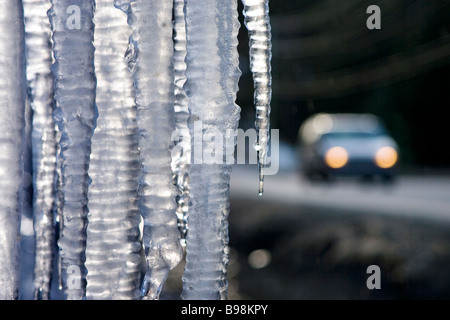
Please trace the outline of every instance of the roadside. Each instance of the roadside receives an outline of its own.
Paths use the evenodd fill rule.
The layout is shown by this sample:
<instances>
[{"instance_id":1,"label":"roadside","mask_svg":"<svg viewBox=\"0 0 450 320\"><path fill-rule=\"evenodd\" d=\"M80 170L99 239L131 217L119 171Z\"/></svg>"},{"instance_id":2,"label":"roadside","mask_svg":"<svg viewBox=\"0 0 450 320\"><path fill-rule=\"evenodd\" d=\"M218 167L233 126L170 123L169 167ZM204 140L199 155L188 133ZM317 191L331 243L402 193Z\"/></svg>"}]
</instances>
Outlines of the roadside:
<instances>
[{"instance_id":1,"label":"roadside","mask_svg":"<svg viewBox=\"0 0 450 320\"><path fill-rule=\"evenodd\" d=\"M349 210L338 210L320 209L316 207L285 205L281 203L254 202L244 198L234 197L231 202L230 225L230 243L234 259L230 264L230 298L268 299L450 299L450 224L414 218L397 217L368 213L363 214ZM369 265L379 265L381 272L381 289L368 290L366 283L369 276L366 272ZM254 252L266 252L266 264L262 267L253 265L249 259Z\"/></svg>"}]
</instances>

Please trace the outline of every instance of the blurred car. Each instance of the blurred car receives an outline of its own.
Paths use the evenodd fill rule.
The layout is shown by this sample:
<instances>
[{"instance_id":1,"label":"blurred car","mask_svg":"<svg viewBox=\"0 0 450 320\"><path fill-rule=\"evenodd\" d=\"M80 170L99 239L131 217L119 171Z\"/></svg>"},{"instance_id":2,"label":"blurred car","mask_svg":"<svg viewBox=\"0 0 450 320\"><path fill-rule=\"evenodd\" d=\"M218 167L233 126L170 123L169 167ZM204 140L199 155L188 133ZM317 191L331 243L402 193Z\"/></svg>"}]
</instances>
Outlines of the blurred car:
<instances>
[{"instance_id":1,"label":"blurred car","mask_svg":"<svg viewBox=\"0 0 450 320\"><path fill-rule=\"evenodd\" d=\"M390 181L396 176L396 169L399 158L399 149L397 144L387 131L381 119L374 115L350 113L334 114L321 113L312 116L305 121L299 130L300 158L303 173L310 179L319 178L327 179L340 175L357 175L365 178L380 177L385 181Z\"/></svg>"}]
</instances>

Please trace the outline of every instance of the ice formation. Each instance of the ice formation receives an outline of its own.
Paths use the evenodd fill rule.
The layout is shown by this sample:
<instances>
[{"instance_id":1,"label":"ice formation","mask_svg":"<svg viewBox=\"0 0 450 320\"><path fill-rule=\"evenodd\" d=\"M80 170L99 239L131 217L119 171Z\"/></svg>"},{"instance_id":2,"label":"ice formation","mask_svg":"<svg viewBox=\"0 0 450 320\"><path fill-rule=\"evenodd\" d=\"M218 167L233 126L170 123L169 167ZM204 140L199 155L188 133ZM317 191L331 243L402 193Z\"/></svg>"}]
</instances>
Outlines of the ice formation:
<instances>
[{"instance_id":1,"label":"ice formation","mask_svg":"<svg viewBox=\"0 0 450 320\"><path fill-rule=\"evenodd\" d=\"M178 225L181 235L181 240L184 245L187 233L187 223L189 207L189 174L191 151L191 138L187 124L189 116L188 99L184 87L186 80L186 29L184 8L185 0L174 0L174 54L173 58L174 64L174 74L175 96L174 104L175 116L176 133L174 137L175 146L172 150L172 169L174 173L175 181L180 193L177 197L177 209Z\"/></svg>"},{"instance_id":2,"label":"ice formation","mask_svg":"<svg viewBox=\"0 0 450 320\"><path fill-rule=\"evenodd\" d=\"M173 146L172 135L175 129L174 92L174 82L172 24L172 13L173 5L172 1L148 0L138 0L129 2L127 10L132 31L130 42L133 54L130 58L134 65L133 76L136 91L137 122L139 133L139 145L142 164L139 191L139 204L144 223L143 232L143 242L147 266L140 294L147 299L158 299L161 290L170 270L176 266L182 260L183 255L176 217L176 189L173 183L173 173L171 167L171 150ZM123 9L127 4L121 1L117 5Z\"/></svg>"},{"instance_id":3,"label":"ice formation","mask_svg":"<svg viewBox=\"0 0 450 320\"><path fill-rule=\"evenodd\" d=\"M0 10L0 68L1 72L0 85L0 109L1 113L0 120L0 244L0 299L13 299L18 298L20 249L20 229L19 190L22 177L22 148L26 91L24 32L22 1L12 0L2 1L2 10Z\"/></svg>"},{"instance_id":4,"label":"ice formation","mask_svg":"<svg viewBox=\"0 0 450 320\"><path fill-rule=\"evenodd\" d=\"M250 68L253 75L254 85L254 102L256 110L256 119L255 124L257 131L257 139L255 146L257 153L259 172L259 193L261 196L263 192L264 172L264 166L266 162L270 130L270 107L272 91L271 87L272 83L271 70L271 29L269 15L269 0L242 0L244 7L244 22L248 30L250 51Z\"/></svg>"},{"instance_id":5,"label":"ice formation","mask_svg":"<svg viewBox=\"0 0 450 320\"><path fill-rule=\"evenodd\" d=\"M186 72L187 78L185 86L189 101L190 120L189 127L193 137L195 122L200 121L203 129L202 136L208 130L212 131L216 130L224 134L227 129L232 130L237 129L240 109L235 103L240 71L238 67L237 36L239 25L236 1L216 1L188 0L186 4L187 55L186 60L187 68ZM197 163L198 159L193 154L190 169L190 194L191 206L189 212L185 271L183 277L182 299L225 299L227 295L227 282L226 273L228 261L228 225L227 218L229 211L229 183L231 167L223 158L217 163ZM203 141L203 150L207 149L214 141Z\"/></svg>"},{"instance_id":6,"label":"ice formation","mask_svg":"<svg viewBox=\"0 0 450 320\"><path fill-rule=\"evenodd\" d=\"M62 232L59 241L60 253L62 260L62 276L65 293L68 299L82 299L85 295L85 277L86 273L85 262L87 207L87 193L90 180L88 175L89 161L91 150L91 138L96 125L97 111L95 105L95 97L96 81L94 71L94 48L93 44L94 26L93 22L94 6L94 0L52 0L52 6L48 13L53 34L53 51L55 62L52 67L55 80L55 90L54 97L56 104L56 109L54 115L61 134L60 142L62 163L62 186L64 195Z\"/></svg>"},{"instance_id":7,"label":"ice formation","mask_svg":"<svg viewBox=\"0 0 450 320\"><path fill-rule=\"evenodd\" d=\"M88 191L88 220L86 252L87 283L86 292L87 299L137 299L139 295L141 266L141 248L139 224L140 220L137 189L140 169L133 81L124 59L124 50L128 45L128 40L131 30L126 21L126 15L113 6L111 0L97 0L94 18L95 28L94 38L95 54L95 71L97 80L96 101L99 116L92 140L92 149L90 158L89 175L92 181Z\"/></svg>"},{"instance_id":8,"label":"ice formation","mask_svg":"<svg viewBox=\"0 0 450 320\"><path fill-rule=\"evenodd\" d=\"M1 46L0 53L2 115L0 125L0 299L18 299L20 215L19 192L23 169L22 152L26 90L33 113L32 128L35 252L34 282L36 299L49 299L55 243L58 238L62 285L66 299L158 299L170 270L183 259L183 244L187 250L181 299L227 299L229 184L232 163L228 162L226 146L215 139L234 135L238 126L240 109L235 103L240 74L237 48L239 27L237 1L203 0L22 0L7 0L0 14ZM263 190L264 166L268 143L271 90L270 61L271 54L268 0L243 0L245 23L249 31L251 69L254 79L258 137L255 146L258 151L260 172L260 194ZM200 139L200 153L194 153L196 139ZM56 235L55 220L60 224L60 233Z\"/></svg>"},{"instance_id":9,"label":"ice formation","mask_svg":"<svg viewBox=\"0 0 450 320\"><path fill-rule=\"evenodd\" d=\"M56 130L52 115L53 109L53 75L51 71L52 58L51 37L51 30L49 20L46 13L50 6L50 0L23 0L25 25L25 37L27 52L27 70L28 92L32 113L32 150L33 176L33 210L35 241L35 260L34 275L35 299L49 299L50 286L53 270L53 263L55 247L55 231L54 227L56 160L57 143L56 138Z\"/></svg>"}]
</instances>

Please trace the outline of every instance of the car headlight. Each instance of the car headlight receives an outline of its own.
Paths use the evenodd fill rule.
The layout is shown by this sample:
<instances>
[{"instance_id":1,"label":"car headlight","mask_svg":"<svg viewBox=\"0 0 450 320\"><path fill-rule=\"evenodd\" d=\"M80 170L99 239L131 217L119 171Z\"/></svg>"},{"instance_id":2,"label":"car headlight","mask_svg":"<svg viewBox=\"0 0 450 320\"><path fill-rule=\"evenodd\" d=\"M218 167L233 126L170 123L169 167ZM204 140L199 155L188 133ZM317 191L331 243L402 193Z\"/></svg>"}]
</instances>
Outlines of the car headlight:
<instances>
[{"instance_id":1,"label":"car headlight","mask_svg":"<svg viewBox=\"0 0 450 320\"><path fill-rule=\"evenodd\" d=\"M324 158L327 165L332 168L337 169L344 167L347 163L349 158L347 150L345 148L338 146L330 148L325 154Z\"/></svg>"},{"instance_id":2,"label":"car headlight","mask_svg":"<svg viewBox=\"0 0 450 320\"><path fill-rule=\"evenodd\" d=\"M375 158L375 162L377 166L381 168L386 169L390 168L394 166L398 159L398 154L397 152L394 148L386 146L388 147L383 147L379 149L376 153Z\"/></svg>"}]
</instances>

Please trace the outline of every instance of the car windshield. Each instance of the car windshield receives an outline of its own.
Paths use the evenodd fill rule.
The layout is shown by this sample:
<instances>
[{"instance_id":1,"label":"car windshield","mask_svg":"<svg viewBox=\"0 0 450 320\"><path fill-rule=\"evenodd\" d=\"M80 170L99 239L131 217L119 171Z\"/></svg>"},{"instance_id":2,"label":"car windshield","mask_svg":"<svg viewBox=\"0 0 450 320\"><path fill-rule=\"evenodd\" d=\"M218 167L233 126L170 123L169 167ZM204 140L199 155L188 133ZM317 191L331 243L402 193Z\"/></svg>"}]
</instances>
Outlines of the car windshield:
<instances>
[{"instance_id":1,"label":"car windshield","mask_svg":"<svg viewBox=\"0 0 450 320\"><path fill-rule=\"evenodd\" d=\"M375 132L332 132L326 133L322 135L322 138L329 139L349 139L366 138L370 138L377 137L384 134L385 133L381 131L377 131Z\"/></svg>"}]
</instances>

